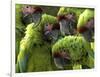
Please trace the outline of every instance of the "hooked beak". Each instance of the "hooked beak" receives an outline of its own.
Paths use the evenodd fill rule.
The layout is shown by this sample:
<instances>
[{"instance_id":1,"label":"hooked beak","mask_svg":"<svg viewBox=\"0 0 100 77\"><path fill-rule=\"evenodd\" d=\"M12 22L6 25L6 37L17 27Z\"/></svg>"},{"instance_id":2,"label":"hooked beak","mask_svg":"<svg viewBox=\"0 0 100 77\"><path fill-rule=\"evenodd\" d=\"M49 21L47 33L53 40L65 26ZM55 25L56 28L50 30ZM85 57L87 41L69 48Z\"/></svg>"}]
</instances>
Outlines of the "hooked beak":
<instances>
[{"instance_id":1,"label":"hooked beak","mask_svg":"<svg viewBox=\"0 0 100 77\"><path fill-rule=\"evenodd\" d=\"M62 20L59 22L60 26L60 30L63 35L70 35L69 26L67 21L66 20Z\"/></svg>"},{"instance_id":2,"label":"hooked beak","mask_svg":"<svg viewBox=\"0 0 100 77\"><path fill-rule=\"evenodd\" d=\"M66 65L71 63L70 59L71 61L71 59L69 55L70 54L64 51L60 51L62 52L56 53L54 55L54 62L57 68L61 69L65 68L63 67L66 66Z\"/></svg>"}]
</instances>

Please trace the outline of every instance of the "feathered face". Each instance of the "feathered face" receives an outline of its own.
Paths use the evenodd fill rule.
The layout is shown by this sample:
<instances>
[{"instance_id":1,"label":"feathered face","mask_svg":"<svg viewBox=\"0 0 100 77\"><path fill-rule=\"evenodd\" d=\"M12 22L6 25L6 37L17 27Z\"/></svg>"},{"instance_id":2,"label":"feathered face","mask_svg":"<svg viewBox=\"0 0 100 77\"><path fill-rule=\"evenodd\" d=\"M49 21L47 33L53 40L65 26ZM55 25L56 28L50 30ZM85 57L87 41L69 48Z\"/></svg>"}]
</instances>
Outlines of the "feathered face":
<instances>
[{"instance_id":1,"label":"feathered face","mask_svg":"<svg viewBox=\"0 0 100 77\"><path fill-rule=\"evenodd\" d=\"M80 27L76 30L78 30L78 32L82 33L88 30L89 29L93 29L94 27L94 18L93 18L89 20L86 24L81 27Z\"/></svg>"},{"instance_id":2,"label":"feathered face","mask_svg":"<svg viewBox=\"0 0 100 77\"><path fill-rule=\"evenodd\" d=\"M65 15L66 18L71 21L75 22L75 20L76 18L74 13L69 13Z\"/></svg>"},{"instance_id":3,"label":"feathered face","mask_svg":"<svg viewBox=\"0 0 100 77\"><path fill-rule=\"evenodd\" d=\"M45 23L44 30L44 40L49 41L47 42L51 42L52 38L51 37L52 25L53 24L48 24L50 23L46 24Z\"/></svg>"},{"instance_id":4,"label":"feathered face","mask_svg":"<svg viewBox=\"0 0 100 77\"><path fill-rule=\"evenodd\" d=\"M63 67L67 65L67 64L71 64L71 59L69 53L63 50L64 51L57 52L59 53L55 53L53 54L54 60L54 62L57 68L61 69L65 68Z\"/></svg>"},{"instance_id":5,"label":"feathered face","mask_svg":"<svg viewBox=\"0 0 100 77\"><path fill-rule=\"evenodd\" d=\"M33 7L29 5L26 5L22 7L22 21L24 25L28 25L28 24L32 23L32 18L31 14L33 13Z\"/></svg>"},{"instance_id":6,"label":"feathered face","mask_svg":"<svg viewBox=\"0 0 100 77\"><path fill-rule=\"evenodd\" d=\"M67 23L66 19L64 15L60 16L58 16L58 20L60 25L60 30L62 35L69 35L70 34L69 30L68 21Z\"/></svg>"},{"instance_id":7,"label":"feathered face","mask_svg":"<svg viewBox=\"0 0 100 77\"><path fill-rule=\"evenodd\" d=\"M76 27L77 22L76 24L77 20L76 22L76 17L74 13L70 13L66 15L65 16L69 22L69 27L70 27L69 31L70 29L70 34L73 34L71 35L76 34L76 29L77 25Z\"/></svg>"},{"instance_id":8,"label":"feathered face","mask_svg":"<svg viewBox=\"0 0 100 77\"><path fill-rule=\"evenodd\" d=\"M51 41L49 42L53 41L56 41L58 39L59 31L59 24L58 23L54 24L51 24L49 23L45 25L44 28L44 36L46 41Z\"/></svg>"},{"instance_id":9,"label":"feathered face","mask_svg":"<svg viewBox=\"0 0 100 77\"><path fill-rule=\"evenodd\" d=\"M23 7L22 10L23 15L25 15L25 16L33 13L33 7L28 5L27 5Z\"/></svg>"},{"instance_id":10,"label":"feathered face","mask_svg":"<svg viewBox=\"0 0 100 77\"><path fill-rule=\"evenodd\" d=\"M74 15L72 14L66 14L68 15L58 16L58 19L60 26L61 33L64 35L68 35L73 34L71 35L75 34L76 26L76 22L75 24L76 20L76 19Z\"/></svg>"},{"instance_id":11,"label":"feathered face","mask_svg":"<svg viewBox=\"0 0 100 77\"><path fill-rule=\"evenodd\" d=\"M23 21L26 25L32 23L32 22L37 23L39 22L42 16L42 9L39 7L33 7L29 5L27 5L22 8L22 12L23 18L22 16L23 20Z\"/></svg>"},{"instance_id":12,"label":"feathered face","mask_svg":"<svg viewBox=\"0 0 100 77\"><path fill-rule=\"evenodd\" d=\"M93 18L87 22L86 27L90 29L94 28L94 18Z\"/></svg>"},{"instance_id":13,"label":"feathered face","mask_svg":"<svg viewBox=\"0 0 100 77\"><path fill-rule=\"evenodd\" d=\"M82 34L87 41L91 42L93 40L94 30L94 19L89 20L83 27L78 28L78 32Z\"/></svg>"},{"instance_id":14,"label":"feathered face","mask_svg":"<svg viewBox=\"0 0 100 77\"><path fill-rule=\"evenodd\" d=\"M42 16L42 9L39 7L35 7L33 8L32 19L34 23L36 23L40 21Z\"/></svg>"},{"instance_id":15,"label":"feathered face","mask_svg":"<svg viewBox=\"0 0 100 77\"><path fill-rule=\"evenodd\" d=\"M53 25L48 23L48 24L45 25L44 30L45 31L52 31L52 29Z\"/></svg>"}]
</instances>

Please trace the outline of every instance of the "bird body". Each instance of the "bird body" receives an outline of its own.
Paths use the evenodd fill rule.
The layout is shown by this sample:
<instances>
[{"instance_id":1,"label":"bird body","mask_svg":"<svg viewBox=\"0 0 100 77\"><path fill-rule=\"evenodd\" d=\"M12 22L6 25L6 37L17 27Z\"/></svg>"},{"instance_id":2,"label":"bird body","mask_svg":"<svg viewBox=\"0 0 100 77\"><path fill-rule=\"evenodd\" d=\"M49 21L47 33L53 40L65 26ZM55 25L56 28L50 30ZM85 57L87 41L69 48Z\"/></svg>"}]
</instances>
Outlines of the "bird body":
<instances>
[{"instance_id":1,"label":"bird body","mask_svg":"<svg viewBox=\"0 0 100 77\"><path fill-rule=\"evenodd\" d=\"M56 18L52 16L45 14L44 15L43 13L42 18L38 26L36 28L34 23L29 24L26 29L25 36L21 41L20 44L20 51L18 56L17 65L18 67L19 65L19 71L16 72L24 72L39 71L43 71L50 70L52 69L51 65L51 61L49 60L51 60L50 49L49 50L50 45L45 43L42 38L43 37L43 33L42 35L43 31L44 25L48 23L48 22L53 24L56 23Z\"/></svg>"},{"instance_id":2,"label":"bird body","mask_svg":"<svg viewBox=\"0 0 100 77\"><path fill-rule=\"evenodd\" d=\"M41 6L41 8L36 6L37 7L30 5L27 7L23 7L24 8L20 9L22 7L17 6L16 7L17 11L16 14L16 71L17 73L32 72L46 71L65 70L80 69L93 68L94 66L94 39L91 43L89 40L91 39L91 35L93 38L94 30L94 10L82 8L63 7L60 8L55 7L57 8L56 13L58 9L59 9L57 16L56 18L55 15L56 14L48 13L49 11L45 13L41 12L44 10L42 10L44 6ZM78 34L76 35L77 31L79 32L79 36ZM86 39L87 37L88 41ZM24 22L21 21L23 20Z\"/></svg>"}]
</instances>

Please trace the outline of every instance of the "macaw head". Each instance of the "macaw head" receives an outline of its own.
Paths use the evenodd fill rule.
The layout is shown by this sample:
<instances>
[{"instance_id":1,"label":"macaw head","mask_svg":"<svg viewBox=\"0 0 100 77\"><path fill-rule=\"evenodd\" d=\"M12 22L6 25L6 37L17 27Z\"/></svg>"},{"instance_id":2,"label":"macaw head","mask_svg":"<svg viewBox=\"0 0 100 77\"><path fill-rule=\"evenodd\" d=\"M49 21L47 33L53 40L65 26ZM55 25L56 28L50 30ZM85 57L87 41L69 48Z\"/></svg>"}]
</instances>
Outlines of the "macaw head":
<instances>
[{"instance_id":1,"label":"macaw head","mask_svg":"<svg viewBox=\"0 0 100 77\"><path fill-rule=\"evenodd\" d=\"M26 16L33 13L33 7L30 5L24 5L22 8L22 13L25 17Z\"/></svg>"},{"instance_id":2,"label":"macaw head","mask_svg":"<svg viewBox=\"0 0 100 77\"><path fill-rule=\"evenodd\" d=\"M33 22L36 23L38 23L40 20L41 19L43 10L39 7L37 6L26 5L22 7L22 12L23 18L22 16L23 20L23 21L25 24L29 24Z\"/></svg>"},{"instance_id":3,"label":"macaw head","mask_svg":"<svg viewBox=\"0 0 100 77\"><path fill-rule=\"evenodd\" d=\"M54 40L57 40L58 39L59 31L60 27L58 23L52 24L49 23L45 25L44 28L44 34L45 40L49 40L50 42Z\"/></svg>"},{"instance_id":4,"label":"macaw head","mask_svg":"<svg viewBox=\"0 0 100 77\"><path fill-rule=\"evenodd\" d=\"M63 15L59 15L57 18L60 25L60 29L62 34L66 35L70 35L71 34L72 35L76 33L76 19L74 13L70 13Z\"/></svg>"},{"instance_id":5,"label":"macaw head","mask_svg":"<svg viewBox=\"0 0 100 77\"><path fill-rule=\"evenodd\" d=\"M53 25L54 24L47 23L46 25L45 23L44 30L44 40L49 41L47 42L51 42L52 38L51 37L51 33Z\"/></svg>"},{"instance_id":6,"label":"macaw head","mask_svg":"<svg viewBox=\"0 0 100 77\"><path fill-rule=\"evenodd\" d=\"M55 62L56 67L63 69L64 67L65 65L65 67L71 65L78 63L77 64L79 63L80 64L82 58L86 58L87 55L88 57L87 52L87 51L91 51L91 47L89 43L83 38L85 37L79 36L65 36L65 37L59 40L53 45L52 50L52 55L54 59L54 64Z\"/></svg>"},{"instance_id":7,"label":"macaw head","mask_svg":"<svg viewBox=\"0 0 100 77\"><path fill-rule=\"evenodd\" d=\"M24 25L27 25L33 22L32 20L32 16L31 15L33 12L33 7L30 5L24 5L22 8L22 12L21 10L22 14L22 21Z\"/></svg>"},{"instance_id":8,"label":"macaw head","mask_svg":"<svg viewBox=\"0 0 100 77\"><path fill-rule=\"evenodd\" d=\"M69 50L62 50L58 52L56 52L53 54L54 62L57 68L62 69L64 69L64 66L68 65L66 64L71 64L71 60L70 55L68 51Z\"/></svg>"},{"instance_id":9,"label":"macaw head","mask_svg":"<svg viewBox=\"0 0 100 77\"><path fill-rule=\"evenodd\" d=\"M93 39L94 33L94 13L93 9L86 9L79 17L77 27L77 31L82 34L85 39L89 42L93 41L94 37Z\"/></svg>"}]
</instances>

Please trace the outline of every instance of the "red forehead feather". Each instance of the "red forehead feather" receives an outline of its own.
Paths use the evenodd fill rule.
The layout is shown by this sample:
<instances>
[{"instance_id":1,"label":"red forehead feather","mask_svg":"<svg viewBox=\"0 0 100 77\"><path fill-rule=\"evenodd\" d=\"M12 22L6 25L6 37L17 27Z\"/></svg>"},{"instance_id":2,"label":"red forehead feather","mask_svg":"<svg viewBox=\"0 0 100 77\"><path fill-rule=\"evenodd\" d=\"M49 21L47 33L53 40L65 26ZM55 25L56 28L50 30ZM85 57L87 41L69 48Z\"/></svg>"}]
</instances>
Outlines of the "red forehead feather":
<instances>
[{"instance_id":1,"label":"red forehead feather","mask_svg":"<svg viewBox=\"0 0 100 77\"><path fill-rule=\"evenodd\" d=\"M53 55L53 57L57 57L55 58L60 57L61 57L61 54L59 52L55 52Z\"/></svg>"},{"instance_id":2,"label":"red forehead feather","mask_svg":"<svg viewBox=\"0 0 100 77\"><path fill-rule=\"evenodd\" d=\"M79 28L76 30L80 33L82 33L88 30L89 29L84 26Z\"/></svg>"},{"instance_id":3,"label":"red forehead feather","mask_svg":"<svg viewBox=\"0 0 100 77\"><path fill-rule=\"evenodd\" d=\"M42 13L43 12L42 8L38 7L34 7L33 9L33 13L37 13L38 12Z\"/></svg>"},{"instance_id":4,"label":"red forehead feather","mask_svg":"<svg viewBox=\"0 0 100 77\"><path fill-rule=\"evenodd\" d=\"M64 19L66 19L65 15L60 15L58 16L57 17L58 21L60 21Z\"/></svg>"}]
</instances>

